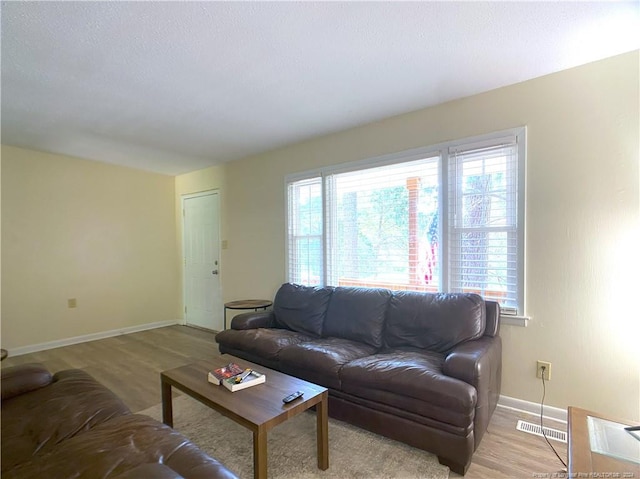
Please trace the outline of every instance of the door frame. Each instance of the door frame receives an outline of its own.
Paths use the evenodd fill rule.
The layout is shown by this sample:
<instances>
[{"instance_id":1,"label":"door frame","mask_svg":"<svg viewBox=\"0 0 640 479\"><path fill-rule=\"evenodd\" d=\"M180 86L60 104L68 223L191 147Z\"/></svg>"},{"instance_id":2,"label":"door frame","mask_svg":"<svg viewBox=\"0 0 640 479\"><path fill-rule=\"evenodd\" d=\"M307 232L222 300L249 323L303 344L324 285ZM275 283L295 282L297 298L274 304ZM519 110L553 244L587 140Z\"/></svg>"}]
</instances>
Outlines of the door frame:
<instances>
[{"instance_id":1,"label":"door frame","mask_svg":"<svg viewBox=\"0 0 640 479\"><path fill-rule=\"evenodd\" d=\"M221 244L222 233L221 226L221 196L220 189L216 188L199 192L184 194L181 195L180 203L181 239L182 243L181 260L182 300L182 318L181 325L187 325L186 312L186 260L186 243L185 238L186 234L185 221L185 200L216 194L218 195L218 204L217 219L219 235L217 247L217 255L219 259L218 270L220 295L221 301L223 297L222 277ZM219 307L223 312L223 303Z\"/></svg>"}]
</instances>

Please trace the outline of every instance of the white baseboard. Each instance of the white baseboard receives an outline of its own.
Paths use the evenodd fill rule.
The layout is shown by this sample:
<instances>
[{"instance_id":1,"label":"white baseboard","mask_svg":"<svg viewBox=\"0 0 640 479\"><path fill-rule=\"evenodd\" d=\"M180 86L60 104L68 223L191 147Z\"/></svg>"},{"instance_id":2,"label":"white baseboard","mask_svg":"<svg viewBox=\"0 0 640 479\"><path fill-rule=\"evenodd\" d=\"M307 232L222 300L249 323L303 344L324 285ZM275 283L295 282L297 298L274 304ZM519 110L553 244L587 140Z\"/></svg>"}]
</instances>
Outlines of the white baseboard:
<instances>
[{"instance_id":1,"label":"white baseboard","mask_svg":"<svg viewBox=\"0 0 640 479\"><path fill-rule=\"evenodd\" d=\"M540 417L540 403L536 403L501 395L497 406L533 415ZM560 408L544 405L544 418L565 423L567 422L567 410Z\"/></svg>"},{"instance_id":2,"label":"white baseboard","mask_svg":"<svg viewBox=\"0 0 640 479\"><path fill-rule=\"evenodd\" d=\"M180 324L180 320L169 320L150 323L118 329L84 335L21 347L10 349L8 350L9 356L17 356L40 351L92 341L142 331Z\"/></svg>"}]
</instances>

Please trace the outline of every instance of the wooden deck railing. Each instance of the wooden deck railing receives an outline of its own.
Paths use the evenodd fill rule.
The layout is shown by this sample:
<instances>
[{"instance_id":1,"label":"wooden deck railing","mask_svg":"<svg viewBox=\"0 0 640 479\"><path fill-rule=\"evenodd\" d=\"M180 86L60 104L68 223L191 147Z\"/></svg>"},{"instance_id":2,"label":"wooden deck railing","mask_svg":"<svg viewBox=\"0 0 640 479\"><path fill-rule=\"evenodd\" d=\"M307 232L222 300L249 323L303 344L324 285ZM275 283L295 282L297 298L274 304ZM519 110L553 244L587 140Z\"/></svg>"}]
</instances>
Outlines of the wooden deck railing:
<instances>
[{"instance_id":1,"label":"wooden deck railing","mask_svg":"<svg viewBox=\"0 0 640 479\"><path fill-rule=\"evenodd\" d=\"M434 285L428 285L410 284L393 282L377 281L363 280L348 278L340 278L338 282L338 286L365 287L385 288L395 291L409 291L432 292L432 293L439 292L439 288ZM506 292L493 290L483 290L471 288L464 288L462 292L469 293L474 293L486 298L490 298L498 301L506 299Z\"/></svg>"}]
</instances>

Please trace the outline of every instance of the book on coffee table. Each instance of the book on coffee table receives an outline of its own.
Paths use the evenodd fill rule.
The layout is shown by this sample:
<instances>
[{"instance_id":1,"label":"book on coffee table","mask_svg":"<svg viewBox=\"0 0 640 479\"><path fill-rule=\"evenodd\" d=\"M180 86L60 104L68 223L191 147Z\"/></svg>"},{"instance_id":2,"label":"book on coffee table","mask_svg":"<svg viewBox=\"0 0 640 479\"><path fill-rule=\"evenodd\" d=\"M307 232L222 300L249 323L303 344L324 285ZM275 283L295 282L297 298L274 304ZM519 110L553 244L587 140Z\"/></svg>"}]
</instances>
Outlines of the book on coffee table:
<instances>
[{"instance_id":1,"label":"book on coffee table","mask_svg":"<svg viewBox=\"0 0 640 479\"><path fill-rule=\"evenodd\" d=\"M262 373L258 372L254 370L249 370L248 375L239 375L235 377L227 378L222 381L223 386L233 392L248 388L260 384L265 383L266 379L266 375Z\"/></svg>"},{"instance_id":2,"label":"book on coffee table","mask_svg":"<svg viewBox=\"0 0 640 479\"><path fill-rule=\"evenodd\" d=\"M222 367L216 369L212 371L208 372L208 382L213 384L220 385L224 379L234 377L243 373L245 369L235 363L229 363Z\"/></svg>"}]
</instances>

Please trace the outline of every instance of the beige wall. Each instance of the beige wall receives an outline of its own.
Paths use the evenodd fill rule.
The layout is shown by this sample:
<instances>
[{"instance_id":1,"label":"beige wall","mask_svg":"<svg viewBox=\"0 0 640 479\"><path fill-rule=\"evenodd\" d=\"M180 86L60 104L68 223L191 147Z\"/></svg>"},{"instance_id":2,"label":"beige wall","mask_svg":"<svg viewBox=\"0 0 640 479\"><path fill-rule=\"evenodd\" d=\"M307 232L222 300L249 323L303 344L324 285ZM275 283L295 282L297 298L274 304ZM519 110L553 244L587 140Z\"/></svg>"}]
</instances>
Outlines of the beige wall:
<instances>
[{"instance_id":1,"label":"beige wall","mask_svg":"<svg viewBox=\"0 0 640 479\"><path fill-rule=\"evenodd\" d=\"M528 148L526 214L526 313L533 318L528 327L502 326L504 345L503 395L534 402L541 400L542 387L534 375L536 359L552 362L552 379L547 390L547 403L560 408L575 405L634 419L640 418L640 369L637 340L640 335L636 302L638 257L632 250L638 240L639 200L639 64L637 51L570 70L360 127L227 164L225 168L225 233L229 245L225 257L223 286L225 300L247 297L271 297L285 278L285 175L326 165L347 162L524 125L528 126ZM190 174L189 182L198 182L199 189L216 188L218 172L211 169Z\"/></svg>"},{"instance_id":2,"label":"beige wall","mask_svg":"<svg viewBox=\"0 0 640 479\"><path fill-rule=\"evenodd\" d=\"M161 321L179 319L179 299L178 290L174 178L105 164L11 147L2 146L2 346L9 349ZM67 298L77 298L77 309L68 309Z\"/></svg>"}]
</instances>

